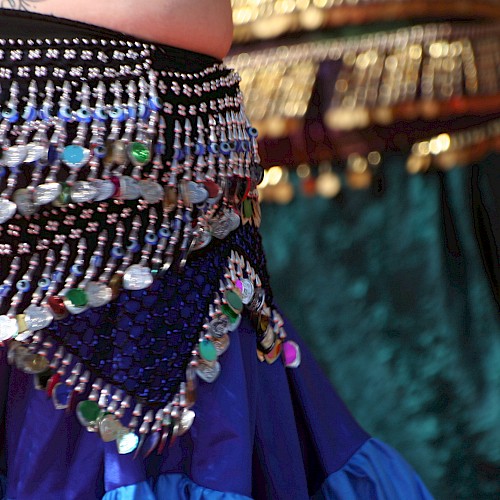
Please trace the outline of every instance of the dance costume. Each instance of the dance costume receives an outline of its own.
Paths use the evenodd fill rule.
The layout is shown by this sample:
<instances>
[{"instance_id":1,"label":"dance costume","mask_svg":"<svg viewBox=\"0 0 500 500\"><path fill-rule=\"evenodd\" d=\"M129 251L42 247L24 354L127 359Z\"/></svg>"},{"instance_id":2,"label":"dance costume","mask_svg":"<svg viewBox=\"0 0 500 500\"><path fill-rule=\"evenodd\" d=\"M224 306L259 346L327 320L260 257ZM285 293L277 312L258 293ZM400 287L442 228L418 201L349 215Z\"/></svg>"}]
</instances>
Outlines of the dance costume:
<instances>
[{"instance_id":1,"label":"dance costume","mask_svg":"<svg viewBox=\"0 0 500 500\"><path fill-rule=\"evenodd\" d=\"M52 17L3 11L1 16L0 75L2 107L0 125L0 339L4 344L0 366L5 399L6 499L20 498L175 498L305 498L314 494L330 497L394 498L403 487L404 498L420 498L428 495L411 470L392 450L371 439L356 425L274 305L258 228L261 219L256 190L263 174L256 147L257 133L245 116L237 74L209 56L137 40L116 32Z\"/></svg>"}]
</instances>

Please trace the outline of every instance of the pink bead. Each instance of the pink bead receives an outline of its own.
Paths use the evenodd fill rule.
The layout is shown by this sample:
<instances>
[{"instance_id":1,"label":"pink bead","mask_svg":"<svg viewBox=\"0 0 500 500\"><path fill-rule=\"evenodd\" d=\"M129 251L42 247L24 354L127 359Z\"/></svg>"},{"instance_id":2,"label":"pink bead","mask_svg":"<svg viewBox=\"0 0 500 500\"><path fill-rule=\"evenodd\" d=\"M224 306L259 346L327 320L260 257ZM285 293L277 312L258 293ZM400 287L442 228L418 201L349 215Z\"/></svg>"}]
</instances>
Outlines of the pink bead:
<instances>
[{"instance_id":1,"label":"pink bead","mask_svg":"<svg viewBox=\"0 0 500 500\"><path fill-rule=\"evenodd\" d=\"M285 366L289 368L296 368L300 366L301 361L300 348L295 342L291 341L286 341L283 345L282 355L284 359Z\"/></svg>"}]
</instances>

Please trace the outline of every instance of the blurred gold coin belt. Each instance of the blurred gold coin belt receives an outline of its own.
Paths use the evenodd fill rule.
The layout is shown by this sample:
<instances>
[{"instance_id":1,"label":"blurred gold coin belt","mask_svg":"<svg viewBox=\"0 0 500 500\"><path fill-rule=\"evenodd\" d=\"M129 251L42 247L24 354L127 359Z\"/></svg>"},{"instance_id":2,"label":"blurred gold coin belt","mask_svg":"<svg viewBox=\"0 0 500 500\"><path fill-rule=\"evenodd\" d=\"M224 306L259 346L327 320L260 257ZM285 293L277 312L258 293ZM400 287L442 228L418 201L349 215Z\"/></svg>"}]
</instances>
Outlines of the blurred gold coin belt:
<instances>
[{"instance_id":1,"label":"blurred gold coin belt","mask_svg":"<svg viewBox=\"0 0 500 500\"><path fill-rule=\"evenodd\" d=\"M261 134L280 137L290 133L306 115L314 89L319 87L323 95L322 109L325 122L332 130L347 130L365 127L371 123L386 125L398 120L413 120L419 117L427 119L471 113L487 114L500 109L500 85L496 76L496 61L500 52L500 28L498 24L446 24L416 26L361 36L295 44L237 54L228 59L228 63L236 68L242 77L244 92L252 121L257 124Z\"/></svg>"}]
</instances>

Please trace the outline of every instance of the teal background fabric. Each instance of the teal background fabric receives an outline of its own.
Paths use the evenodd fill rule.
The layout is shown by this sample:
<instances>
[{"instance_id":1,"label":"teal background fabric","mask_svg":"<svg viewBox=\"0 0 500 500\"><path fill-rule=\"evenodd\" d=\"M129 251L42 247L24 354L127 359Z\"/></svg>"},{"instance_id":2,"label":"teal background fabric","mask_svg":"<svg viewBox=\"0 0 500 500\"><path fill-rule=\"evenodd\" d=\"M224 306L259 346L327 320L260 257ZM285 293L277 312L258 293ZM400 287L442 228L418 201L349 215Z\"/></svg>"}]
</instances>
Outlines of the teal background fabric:
<instances>
[{"instance_id":1,"label":"teal background fabric","mask_svg":"<svg viewBox=\"0 0 500 500\"><path fill-rule=\"evenodd\" d=\"M492 154L478 165L454 169L446 173L433 172L412 177L405 172L405 156L393 155L385 158L382 167L385 192L344 190L336 199L306 198L299 192L290 205L263 204L263 236L276 300L304 337L355 416L370 433L396 447L417 470L437 499L461 498L492 499L500 496L500 321L492 283L488 278L475 232L483 219L477 217L474 178L481 189L484 206L498 204L492 182L499 181L500 157ZM492 254L489 264L498 265L498 254ZM489 229L499 222L490 219ZM292 174L292 181L298 186L298 179Z\"/></svg>"}]
</instances>

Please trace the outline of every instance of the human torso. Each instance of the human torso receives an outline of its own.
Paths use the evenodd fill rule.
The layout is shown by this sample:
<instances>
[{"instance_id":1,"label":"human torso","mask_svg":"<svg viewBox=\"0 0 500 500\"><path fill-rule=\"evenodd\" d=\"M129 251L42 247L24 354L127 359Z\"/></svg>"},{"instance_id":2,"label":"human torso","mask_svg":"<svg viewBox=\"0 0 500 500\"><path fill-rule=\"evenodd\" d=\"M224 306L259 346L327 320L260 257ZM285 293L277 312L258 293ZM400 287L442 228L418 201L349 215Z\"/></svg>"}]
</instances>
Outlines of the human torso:
<instances>
[{"instance_id":1,"label":"human torso","mask_svg":"<svg viewBox=\"0 0 500 500\"><path fill-rule=\"evenodd\" d=\"M137 0L0 0L0 6L4 8L29 11L75 20L123 32L141 38L207 54L221 58L225 56L230 47L232 36L231 0L149 0L145 2Z\"/></svg>"}]
</instances>

